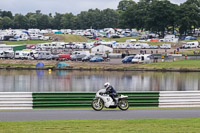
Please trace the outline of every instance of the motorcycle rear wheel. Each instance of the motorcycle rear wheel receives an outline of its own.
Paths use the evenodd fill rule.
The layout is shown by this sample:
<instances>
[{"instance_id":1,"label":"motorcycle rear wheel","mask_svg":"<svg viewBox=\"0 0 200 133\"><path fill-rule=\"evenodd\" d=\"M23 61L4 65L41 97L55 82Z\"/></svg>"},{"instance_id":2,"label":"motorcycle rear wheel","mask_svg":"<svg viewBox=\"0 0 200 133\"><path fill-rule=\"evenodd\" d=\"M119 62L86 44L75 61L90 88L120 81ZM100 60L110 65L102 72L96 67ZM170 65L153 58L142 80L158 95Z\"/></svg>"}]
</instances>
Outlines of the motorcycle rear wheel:
<instances>
[{"instance_id":1,"label":"motorcycle rear wheel","mask_svg":"<svg viewBox=\"0 0 200 133\"><path fill-rule=\"evenodd\" d=\"M99 98L95 98L94 100L93 98L92 104L92 108L97 111L101 111L103 109L104 105L104 104L103 100ZM100 99L99 103L98 105L98 101Z\"/></svg>"},{"instance_id":2,"label":"motorcycle rear wheel","mask_svg":"<svg viewBox=\"0 0 200 133\"><path fill-rule=\"evenodd\" d=\"M121 111L125 111L129 108L129 104L127 100L125 99L121 99L120 101L119 99L118 105L119 109L123 110Z\"/></svg>"}]
</instances>

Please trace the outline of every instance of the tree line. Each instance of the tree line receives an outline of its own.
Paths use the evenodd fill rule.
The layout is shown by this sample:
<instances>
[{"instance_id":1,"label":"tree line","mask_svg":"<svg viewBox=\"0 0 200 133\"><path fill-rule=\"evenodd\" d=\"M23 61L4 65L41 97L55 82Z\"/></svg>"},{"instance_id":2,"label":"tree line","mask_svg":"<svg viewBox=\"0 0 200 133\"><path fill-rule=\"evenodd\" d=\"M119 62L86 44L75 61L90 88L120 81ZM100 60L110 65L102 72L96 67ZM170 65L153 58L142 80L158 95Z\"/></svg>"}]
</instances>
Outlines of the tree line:
<instances>
[{"instance_id":1,"label":"tree line","mask_svg":"<svg viewBox=\"0 0 200 133\"><path fill-rule=\"evenodd\" d=\"M146 30L162 34L163 36L166 31L174 32L174 30L178 30L180 34L189 33L194 32L194 29L200 27L200 0L188 0L180 5L171 3L169 0L139 0L139 3L132 0L123 0L120 1L116 10L112 9L106 9L102 10L96 9L90 9L87 11L83 11L76 15L69 13L62 14L60 13L55 13L55 15L49 14L42 14L40 9L33 13L27 13L26 15L18 14L13 15L11 11L4 11L0 10L0 29L6 29L10 28L17 29L26 29L30 28L49 29L86 29L91 28L95 29L110 28L135 28L139 30Z\"/></svg>"}]
</instances>

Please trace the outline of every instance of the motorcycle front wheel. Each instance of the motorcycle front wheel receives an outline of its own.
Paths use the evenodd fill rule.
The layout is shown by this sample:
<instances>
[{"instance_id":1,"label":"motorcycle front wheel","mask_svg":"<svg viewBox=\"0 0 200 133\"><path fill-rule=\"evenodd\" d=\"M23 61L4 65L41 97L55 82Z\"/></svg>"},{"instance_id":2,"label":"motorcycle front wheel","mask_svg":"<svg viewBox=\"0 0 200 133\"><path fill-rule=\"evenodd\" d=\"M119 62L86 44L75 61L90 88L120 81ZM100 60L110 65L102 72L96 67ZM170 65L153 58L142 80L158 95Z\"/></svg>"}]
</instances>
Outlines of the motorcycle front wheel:
<instances>
[{"instance_id":1,"label":"motorcycle front wheel","mask_svg":"<svg viewBox=\"0 0 200 133\"><path fill-rule=\"evenodd\" d=\"M92 104L92 108L97 111L101 111L103 109L104 105L104 104L103 100L99 98L95 98L94 100L93 98Z\"/></svg>"},{"instance_id":2,"label":"motorcycle front wheel","mask_svg":"<svg viewBox=\"0 0 200 133\"><path fill-rule=\"evenodd\" d=\"M126 111L129 107L129 104L127 100L125 99L121 99L120 101L119 99L118 106L122 111Z\"/></svg>"}]
</instances>

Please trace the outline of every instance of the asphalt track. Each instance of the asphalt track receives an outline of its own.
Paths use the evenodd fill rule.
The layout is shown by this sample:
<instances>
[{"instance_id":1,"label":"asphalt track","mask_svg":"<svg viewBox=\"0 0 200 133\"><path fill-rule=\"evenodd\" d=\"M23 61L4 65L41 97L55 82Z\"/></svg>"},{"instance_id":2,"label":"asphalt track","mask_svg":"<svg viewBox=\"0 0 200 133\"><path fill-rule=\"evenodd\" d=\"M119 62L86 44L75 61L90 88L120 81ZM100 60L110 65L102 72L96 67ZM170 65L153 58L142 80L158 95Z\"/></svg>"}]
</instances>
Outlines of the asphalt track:
<instances>
[{"instance_id":1,"label":"asphalt track","mask_svg":"<svg viewBox=\"0 0 200 133\"><path fill-rule=\"evenodd\" d=\"M0 111L0 121L23 121L44 120L82 120L103 119L143 119L164 118L200 118L200 109L198 108L196 109L132 109L125 111L117 110L119 109L113 110L104 110L100 111L86 110L22 110Z\"/></svg>"}]
</instances>

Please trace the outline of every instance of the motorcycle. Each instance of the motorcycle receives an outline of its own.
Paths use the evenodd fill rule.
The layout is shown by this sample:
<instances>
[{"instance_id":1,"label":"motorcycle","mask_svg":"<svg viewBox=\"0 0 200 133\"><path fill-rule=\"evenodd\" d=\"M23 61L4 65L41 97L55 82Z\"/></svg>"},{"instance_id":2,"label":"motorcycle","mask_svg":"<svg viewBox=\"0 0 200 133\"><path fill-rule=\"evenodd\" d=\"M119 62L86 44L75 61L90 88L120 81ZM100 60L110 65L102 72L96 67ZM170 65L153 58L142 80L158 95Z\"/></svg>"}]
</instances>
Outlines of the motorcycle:
<instances>
[{"instance_id":1,"label":"motorcycle","mask_svg":"<svg viewBox=\"0 0 200 133\"><path fill-rule=\"evenodd\" d=\"M119 107L119 109L121 109L123 111L127 110L129 108L129 104L127 100L128 96L126 96L122 95L115 98L115 101L117 101L116 104L113 100L108 94L105 94L106 90L107 89L102 89L97 92L95 97L92 102L92 108L97 111L101 111L104 107L107 108L115 108Z\"/></svg>"}]
</instances>

